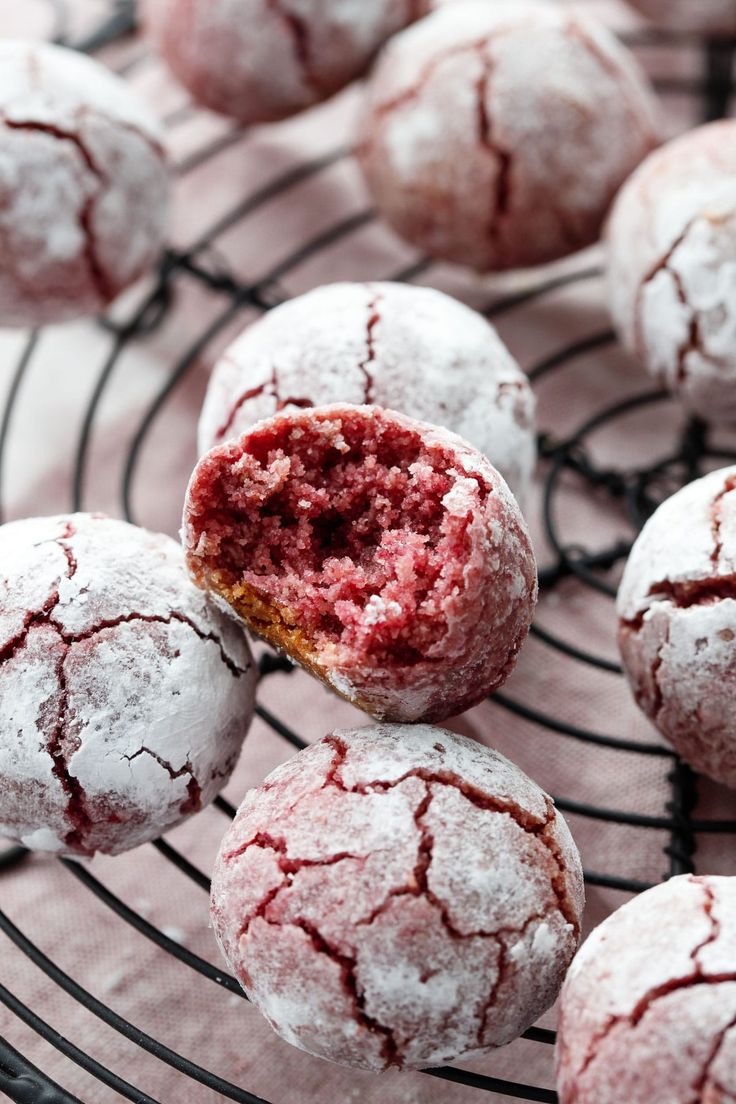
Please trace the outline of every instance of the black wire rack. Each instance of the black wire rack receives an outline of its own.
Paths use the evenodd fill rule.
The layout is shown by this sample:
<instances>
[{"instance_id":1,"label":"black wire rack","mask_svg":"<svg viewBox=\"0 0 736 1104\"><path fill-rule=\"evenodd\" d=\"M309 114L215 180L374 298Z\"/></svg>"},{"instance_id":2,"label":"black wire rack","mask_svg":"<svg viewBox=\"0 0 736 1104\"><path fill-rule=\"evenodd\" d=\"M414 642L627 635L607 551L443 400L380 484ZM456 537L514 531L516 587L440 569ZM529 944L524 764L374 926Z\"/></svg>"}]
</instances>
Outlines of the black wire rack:
<instances>
[{"instance_id":1,"label":"black wire rack","mask_svg":"<svg viewBox=\"0 0 736 1104\"><path fill-rule=\"evenodd\" d=\"M612 600L616 593L608 572L627 557L632 538L667 492L699 476L707 467L736 461L736 453L713 445L705 425L691 420L668 456L634 471L597 466L587 446L590 435L637 410L665 402L667 396L659 390L626 397L598 411L562 441L542 432L539 442L544 475L543 501L544 527L555 558L540 574L541 589L549 592L568 577ZM158 328L174 308L176 283L185 276L201 283L223 302L214 320L172 365L169 375L142 416L125 459L120 494L123 516L134 522L131 492L144 444L166 403L210 346L246 307L263 313L289 296L284 282L296 267L373 222L376 213L368 209L341 220L300 246L256 284L240 283L217 258L212 248L222 234L271 201L350 156L348 149L340 149L291 167L233 208L187 251L167 250L151 292L123 323L100 322L108 331L110 346L86 408L74 458L72 509L84 508L92 434L109 382L127 346ZM494 704L530 722L531 733L538 728L631 757L652 757L665 761L670 795L660 816L584 803L556 794L559 809L589 820L666 833L666 877L695 871L695 857L700 836L736 837L736 819L697 818L698 778L665 745L604 735L557 719L505 692L494 695ZM273 1104L201 1066L146 1033L89 992L47 955L0 909L0 929L27 963L105 1024L182 1075L227 1099L245 1104ZM562 482L572 474L586 489L623 508L633 536L594 551L568 542L558 526L556 505ZM78 863L61 860L69 873L121 922L141 934L165 954L232 994L243 995L237 981L158 928ZM37 1009L26 1006L0 979L0 1002L28 1028L122 1099L142 1104L161 1104L51 1027ZM698 97L703 121L725 116L734 90L733 73L736 41L698 43L703 59L701 77L660 81L660 91ZM0 1036L0 1092L19 1104L81 1104L80 1099L64 1089ZM92 53L135 30L134 0L112 2L96 30L82 41L69 42L65 0L47 0L55 15L55 39ZM506 1097L551 1104L557 1099L553 1090L454 1068L426 1070L427 1075ZM573 284L598 278L599 268L584 268L563 276L543 277L533 288L497 300L484 312L491 319ZM21 388L38 346L40 333L31 333L14 369L0 418L0 487L7 442ZM586 355L614 344L614 333L606 331L567 345L542 359L528 373L535 383ZM582 676L591 668L621 676L620 666L535 624L531 633L545 646L577 663ZM181 177L245 136L236 126L177 166ZM586 884L635 894L647 888L647 881L588 869ZM166 840L152 845L188 879L205 891L209 879ZM256 713L277 737L299 750L307 745L300 735L259 702ZM692 39L649 31L634 36L631 46L694 46ZM2 873L26 861L27 851L11 846L0 855L0 890ZM277 656L266 652L260 660L261 679L292 668ZM534 1026L524 1037L551 1052L555 1032ZM420 260L389 278L408 281L421 277L429 263ZM233 817L236 809L220 796L214 805L224 817ZM184 107L164 121L171 124L190 108Z\"/></svg>"}]
</instances>

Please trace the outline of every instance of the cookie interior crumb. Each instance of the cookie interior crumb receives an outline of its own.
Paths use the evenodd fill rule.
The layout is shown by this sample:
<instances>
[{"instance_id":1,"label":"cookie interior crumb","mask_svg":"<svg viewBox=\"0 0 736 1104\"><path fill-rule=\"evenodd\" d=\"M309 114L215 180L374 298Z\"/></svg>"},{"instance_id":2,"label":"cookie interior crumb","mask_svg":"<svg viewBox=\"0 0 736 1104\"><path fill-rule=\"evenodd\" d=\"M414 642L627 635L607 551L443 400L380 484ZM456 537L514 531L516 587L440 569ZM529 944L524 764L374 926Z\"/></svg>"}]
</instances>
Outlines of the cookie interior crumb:
<instances>
[{"instance_id":1,"label":"cookie interior crumb","mask_svg":"<svg viewBox=\"0 0 736 1104\"><path fill-rule=\"evenodd\" d=\"M399 664L406 667L431 657L432 648L447 634L447 602L463 590L467 531L473 519L466 502L461 513L453 512L453 490L461 481L482 506L490 491L481 477L454 469L452 451L435 444L429 449L419 434L406 426L358 413L335 420L293 425L284 419L250 435L247 453L234 452L232 463L217 465L207 497L211 503L197 554L207 580L264 638L284 646L285 640L307 666L327 657L339 663L341 653L359 654L367 665Z\"/></svg>"}]
</instances>

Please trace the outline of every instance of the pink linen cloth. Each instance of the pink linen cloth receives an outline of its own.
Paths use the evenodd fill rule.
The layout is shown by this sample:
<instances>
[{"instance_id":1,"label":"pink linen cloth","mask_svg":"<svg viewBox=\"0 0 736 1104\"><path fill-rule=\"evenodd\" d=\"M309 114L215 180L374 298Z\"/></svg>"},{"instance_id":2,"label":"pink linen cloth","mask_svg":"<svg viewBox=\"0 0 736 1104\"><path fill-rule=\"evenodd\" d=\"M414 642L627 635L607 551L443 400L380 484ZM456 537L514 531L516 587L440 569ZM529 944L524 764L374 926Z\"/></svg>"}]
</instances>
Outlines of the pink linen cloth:
<instances>
[{"instance_id":1,"label":"pink linen cloth","mask_svg":"<svg viewBox=\"0 0 736 1104\"><path fill-rule=\"evenodd\" d=\"M141 38L129 37L97 55L127 78L164 118L176 186L170 245L207 269L281 299L333 280L390 278L410 268L419 258L375 218L350 149L362 91L358 86L294 120L246 131L192 106ZM116 337L96 321L45 329L32 348L12 412L3 467L2 500L7 518L70 510L77 464L82 507L122 516L125 465L150 406L175 375L178 380L140 440L130 482L130 511L138 523L176 535L184 489L195 459L195 426L209 370L227 341L258 313L252 306L233 310L232 299L179 269L162 324L126 343L95 403L80 465L85 420ZM169 956L114 915L55 860L39 855L0 875L0 908L69 975L126 1019L200 1065L274 1104L363 1101L367 1104L461 1104L510 1098L436 1080L420 1073L371 1075L341 1070L281 1043L251 1006ZM449 726L499 748L553 794L599 807L667 817L669 760L594 747L519 717L489 702ZM89 1054L164 1104L212 1104L222 1098L141 1050L65 995L4 936L0 936L0 981L20 999ZM657 742L657 736L635 709L621 677L577 662L532 637L504 694L569 724L634 741ZM88 868L105 886L165 934L214 964L221 964L208 923L207 895L150 845L116 859L96 858ZM613 342L571 358L536 384L539 427L553 439L562 440L595 413L623 398L651 390L651 383ZM524 368L609 328L602 279L593 274L493 316L501 335ZM668 832L569 815L587 870L652 882L668 874ZM597 463L627 470L674 449L684 419L674 402L648 406L608 424L585 443ZM537 623L560 638L600 656L616 659L614 610L612 601L571 578L541 597ZM309 741L339 725L361 723L361 716L302 673L272 675L260 686L260 702ZM620 506L566 474L555 502L557 528L567 545L601 548L632 534ZM414 277L481 308L543 285L556 276L598 267L602 253L596 248L550 269L487 279L433 263ZM640 59L668 90L663 98L669 134L699 122L703 99L680 86L699 81L704 52L696 43L669 41L638 47ZM0 6L0 35L52 36L61 27L77 43L112 9L104 0L26 1ZM86 1104L111 1104L121 1098L66 1059L0 1005L0 1034ZM552 1087L551 1046L521 1040L471 1066L483 1074ZM226 796L233 803L294 750L256 718ZM210 808L171 834L170 843L207 874L226 824L222 812ZM732 836L699 835L697 871L736 874ZM7 397L28 333L0 331L0 404ZM701 781L696 816L735 817L736 798L715 785ZM619 890L588 888L587 931L628 897ZM548 466L541 463L535 497L528 511L541 566L554 561L542 527L541 485ZM580 0L623 30L642 28L621 4ZM150 283L125 295L109 316L124 324L152 289ZM281 179L276 195L250 212L245 202ZM313 171L286 175L314 161ZM307 248L324 233L320 249Z\"/></svg>"}]
</instances>

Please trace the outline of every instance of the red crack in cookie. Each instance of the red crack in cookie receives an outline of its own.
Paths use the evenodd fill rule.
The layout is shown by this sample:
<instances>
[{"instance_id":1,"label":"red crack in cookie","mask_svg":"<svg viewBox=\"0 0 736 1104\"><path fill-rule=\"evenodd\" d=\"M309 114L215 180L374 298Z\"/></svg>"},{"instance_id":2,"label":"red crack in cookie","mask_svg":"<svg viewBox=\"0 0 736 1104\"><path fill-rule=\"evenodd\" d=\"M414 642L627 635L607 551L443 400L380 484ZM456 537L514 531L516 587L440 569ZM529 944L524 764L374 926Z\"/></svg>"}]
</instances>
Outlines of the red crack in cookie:
<instances>
[{"instance_id":1,"label":"red crack in cookie","mask_svg":"<svg viewBox=\"0 0 736 1104\"><path fill-rule=\"evenodd\" d=\"M615 191L656 141L653 102L634 61L609 32L591 20L544 5L468 0L447 5L389 42L373 74L360 145L360 160L378 207L398 233L430 255L483 270L496 270L542 263L566 255L595 241Z\"/></svg>"},{"instance_id":2,"label":"red crack in cookie","mask_svg":"<svg viewBox=\"0 0 736 1104\"><path fill-rule=\"evenodd\" d=\"M479 702L508 677L529 628L536 599L536 567L523 517L505 483L485 458L451 433L376 407L335 405L275 415L235 441L212 449L195 468L185 503L183 537L189 569L198 585L221 594L256 633L281 648L348 699L376 717L395 721L442 720Z\"/></svg>"},{"instance_id":3,"label":"red crack in cookie","mask_svg":"<svg viewBox=\"0 0 736 1104\"><path fill-rule=\"evenodd\" d=\"M332 402L373 403L452 430L483 452L505 478L522 504L528 492L536 455L533 394L527 380L491 326L476 312L436 290L389 283L344 283L320 288L278 307L245 331L228 349L213 372L199 425L199 444L201 453L250 429L254 423L283 409L324 405Z\"/></svg>"},{"instance_id":4,"label":"red crack in cookie","mask_svg":"<svg viewBox=\"0 0 736 1104\"><path fill-rule=\"evenodd\" d=\"M637 539L629 558L618 595L619 643L625 671L638 704L682 757L696 769L725 784L736 787L736 739L733 720L736 701L736 467L720 470L686 486L660 506Z\"/></svg>"},{"instance_id":5,"label":"red crack in cookie","mask_svg":"<svg viewBox=\"0 0 736 1104\"><path fill-rule=\"evenodd\" d=\"M515 1039L553 1003L577 944L584 899L580 859L565 823L548 797L510 761L478 743L434 727L380 725L335 733L290 760L249 793L223 841L214 871L211 910L216 935L226 958L251 999L283 1039L311 1053L343 1064L376 1070L392 1066L415 1068L474 1056Z\"/></svg>"},{"instance_id":6,"label":"red crack in cookie","mask_svg":"<svg viewBox=\"0 0 736 1104\"><path fill-rule=\"evenodd\" d=\"M0 325L38 325L96 313L154 263L162 247L166 216L168 180L157 123L126 85L102 66L72 50L44 44L9 41L0 44Z\"/></svg>"},{"instance_id":7,"label":"red crack in cookie","mask_svg":"<svg viewBox=\"0 0 736 1104\"><path fill-rule=\"evenodd\" d=\"M557 1053L557 1080L561 1104L729 1104L736 1099L736 878L684 876L649 890L614 913L590 936L574 960L563 989Z\"/></svg>"},{"instance_id":8,"label":"red crack in cookie","mask_svg":"<svg viewBox=\"0 0 736 1104\"><path fill-rule=\"evenodd\" d=\"M248 124L281 119L327 98L363 73L384 40L427 12L430 0L226 0L145 0L143 8L152 36L175 75L201 104Z\"/></svg>"},{"instance_id":9,"label":"red crack in cookie","mask_svg":"<svg viewBox=\"0 0 736 1104\"><path fill-rule=\"evenodd\" d=\"M35 849L78 854L117 853L156 837L212 800L226 782L237 760L253 711L255 674L245 636L229 618L212 607L186 576L179 546L167 537L98 516L78 514L65 518L39 518L10 523L0 528L0 833Z\"/></svg>"},{"instance_id":10,"label":"red crack in cookie","mask_svg":"<svg viewBox=\"0 0 736 1104\"><path fill-rule=\"evenodd\" d=\"M630 4L648 18L657 23L665 30L676 30L703 34L736 36L736 3L732 0L673 0L629 0Z\"/></svg>"},{"instance_id":11,"label":"red crack in cookie","mask_svg":"<svg viewBox=\"0 0 736 1104\"><path fill-rule=\"evenodd\" d=\"M622 190L616 202L608 229L609 249L608 273L609 299L613 319L622 341L657 379L680 397L686 406L707 420L736 422L736 275L736 121L730 120L701 127L673 141L649 156Z\"/></svg>"}]
</instances>

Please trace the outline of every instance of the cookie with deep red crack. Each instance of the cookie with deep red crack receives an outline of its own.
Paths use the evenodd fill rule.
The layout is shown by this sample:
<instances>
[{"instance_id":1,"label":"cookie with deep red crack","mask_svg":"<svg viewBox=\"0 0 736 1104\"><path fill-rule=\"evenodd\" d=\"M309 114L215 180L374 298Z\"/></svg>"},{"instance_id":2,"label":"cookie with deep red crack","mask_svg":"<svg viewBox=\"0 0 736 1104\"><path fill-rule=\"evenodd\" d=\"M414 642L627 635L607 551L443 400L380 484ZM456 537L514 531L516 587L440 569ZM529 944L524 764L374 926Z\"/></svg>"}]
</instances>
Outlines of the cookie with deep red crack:
<instances>
[{"instance_id":1,"label":"cookie with deep red crack","mask_svg":"<svg viewBox=\"0 0 736 1104\"><path fill-rule=\"evenodd\" d=\"M736 789L736 738L733 719L736 706L736 587L736 467L719 470L684 487L660 506L634 543L618 593L619 644L624 670L636 701L664 737L693 768Z\"/></svg>"},{"instance_id":2,"label":"cookie with deep red crack","mask_svg":"<svg viewBox=\"0 0 736 1104\"><path fill-rule=\"evenodd\" d=\"M736 255L736 120L725 120L690 131L651 154L624 185L613 207L607 233L608 251L608 298L614 323L621 340L653 377L676 395L690 411L711 422L736 423L736 310L734 266Z\"/></svg>"},{"instance_id":3,"label":"cookie with deep red crack","mask_svg":"<svg viewBox=\"0 0 736 1104\"><path fill-rule=\"evenodd\" d=\"M579 856L563 818L540 788L504 757L474 741L431 726L380 725L333 733L281 766L247 796L223 840L213 874L211 912L215 933L229 965L250 997L282 1039L310 1053L341 1064L365 1069L416 1068L479 1056L516 1038L553 1004L578 943L583 901L583 880Z\"/></svg>"},{"instance_id":4,"label":"cookie with deep red crack","mask_svg":"<svg viewBox=\"0 0 736 1104\"><path fill-rule=\"evenodd\" d=\"M728 1104L736 1093L736 878L719 876L682 876L647 891L617 910L592 933L576 956L562 990L557 1048L557 1085L561 1104Z\"/></svg>"},{"instance_id":5,"label":"cookie with deep red crack","mask_svg":"<svg viewBox=\"0 0 736 1104\"><path fill-rule=\"evenodd\" d=\"M145 0L143 7L144 21L166 63L199 104L248 124L278 120L299 112L333 95L363 73L384 41L429 10L429 0L204 0Z\"/></svg>"},{"instance_id":6,"label":"cookie with deep red crack","mask_svg":"<svg viewBox=\"0 0 736 1104\"><path fill-rule=\"evenodd\" d=\"M596 241L612 199L629 174L656 143L658 128L654 98L632 55L599 22L557 4L464 0L440 6L433 14L390 40L372 74L358 147L360 161L378 209L400 235L429 256L489 271L537 265L563 257Z\"/></svg>"},{"instance_id":7,"label":"cookie with deep red crack","mask_svg":"<svg viewBox=\"0 0 736 1104\"><path fill-rule=\"evenodd\" d=\"M75 855L116 854L155 838L210 802L227 782L237 760L254 708L255 671L245 636L234 620L218 609L188 580L180 547L170 538L94 514L20 520L0 527L0 833L32 849Z\"/></svg>"},{"instance_id":8,"label":"cookie with deep red crack","mask_svg":"<svg viewBox=\"0 0 736 1104\"><path fill-rule=\"evenodd\" d=\"M0 326L37 326L97 313L154 265L162 249L166 228L169 184L160 125L127 84L99 63L74 50L43 43L7 40L0 42Z\"/></svg>"}]
</instances>

